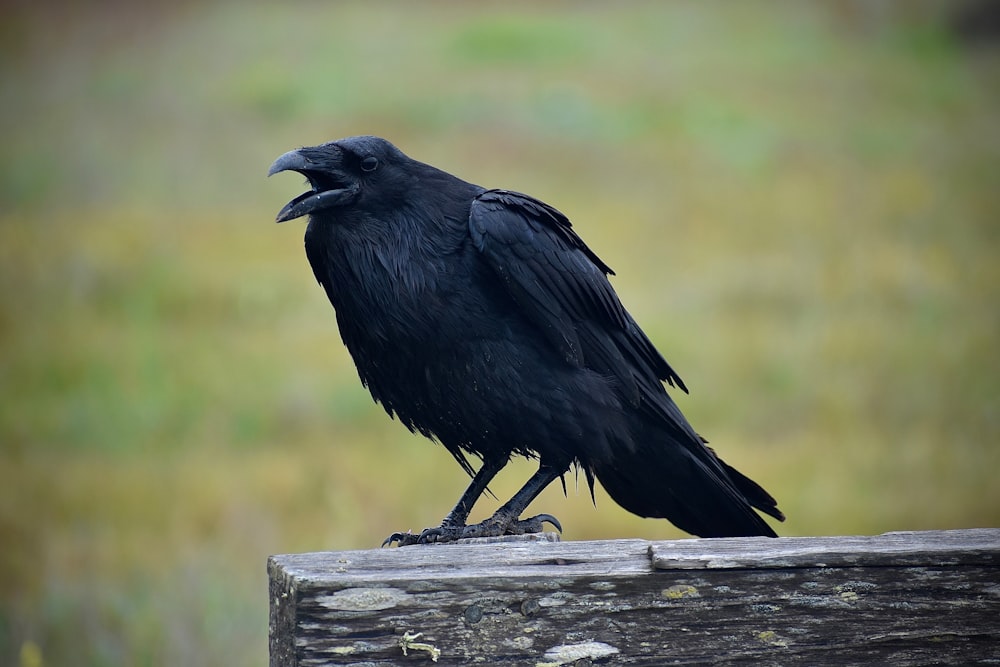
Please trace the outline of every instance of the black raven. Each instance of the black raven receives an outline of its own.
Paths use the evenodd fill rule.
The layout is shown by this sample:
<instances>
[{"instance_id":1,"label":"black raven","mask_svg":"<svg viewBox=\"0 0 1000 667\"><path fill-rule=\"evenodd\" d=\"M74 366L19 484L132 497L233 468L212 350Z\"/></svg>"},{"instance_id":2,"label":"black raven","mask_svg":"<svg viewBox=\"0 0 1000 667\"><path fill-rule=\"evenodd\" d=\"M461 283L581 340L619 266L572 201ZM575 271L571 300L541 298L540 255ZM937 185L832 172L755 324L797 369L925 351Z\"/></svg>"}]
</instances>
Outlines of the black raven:
<instances>
[{"instance_id":1,"label":"black raven","mask_svg":"<svg viewBox=\"0 0 1000 667\"><path fill-rule=\"evenodd\" d=\"M521 514L542 489L576 465L584 472L592 494L595 477L619 505L639 516L665 518L683 530L703 537L776 535L753 508L783 521L775 501L763 488L719 459L688 423L662 384L688 389L627 312L607 278L613 271L584 244L564 215L547 204L518 192L483 188L410 158L385 139L362 135L291 151L275 160L268 175L290 170L305 175L312 188L287 204L276 217L279 222L310 215L304 241L307 257L335 310L341 336L373 398L410 429L442 443L473 480L441 525L418 533L393 533L384 544L410 544L541 531L544 521L562 528L550 514L521 519ZM469 510L514 454L538 458L539 470L493 516L479 524L467 525ZM483 461L474 472L468 453Z\"/></svg>"}]
</instances>

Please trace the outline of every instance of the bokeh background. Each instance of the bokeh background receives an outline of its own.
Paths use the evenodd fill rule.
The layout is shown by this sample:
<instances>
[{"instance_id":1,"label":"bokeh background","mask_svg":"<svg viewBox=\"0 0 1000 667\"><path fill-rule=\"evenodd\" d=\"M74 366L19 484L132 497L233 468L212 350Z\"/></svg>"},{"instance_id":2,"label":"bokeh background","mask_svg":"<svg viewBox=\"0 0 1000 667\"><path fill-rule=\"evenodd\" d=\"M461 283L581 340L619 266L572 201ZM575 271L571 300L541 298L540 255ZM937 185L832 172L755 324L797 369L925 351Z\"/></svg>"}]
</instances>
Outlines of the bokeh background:
<instances>
[{"instance_id":1,"label":"bokeh background","mask_svg":"<svg viewBox=\"0 0 1000 667\"><path fill-rule=\"evenodd\" d=\"M523 190L558 206L612 268L623 300L693 391L679 405L726 459L774 492L788 516L783 535L825 535L1000 525L999 359L1000 62L987 18L960 19L966 3L856 2L629 3L26 3L5 6L0 39L0 578L0 665L266 665L267 554L376 547L388 532L437 524L468 481L447 453L391 422L361 387L302 251L303 222L272 224L277 209L304 188L294 174L264 179L270 161L285 150L354 134L382 134L413 156L483 185ZM568 497L552 487L532 507L561 517L567 539L683 536L665 522L633 518L599 493L595 510L583 482L570 479ZM501 499L519 487L533 467L512 465L493 489ZM491 514L498 502L484 498L473 518Z\"/></svg>"}]
</instances>

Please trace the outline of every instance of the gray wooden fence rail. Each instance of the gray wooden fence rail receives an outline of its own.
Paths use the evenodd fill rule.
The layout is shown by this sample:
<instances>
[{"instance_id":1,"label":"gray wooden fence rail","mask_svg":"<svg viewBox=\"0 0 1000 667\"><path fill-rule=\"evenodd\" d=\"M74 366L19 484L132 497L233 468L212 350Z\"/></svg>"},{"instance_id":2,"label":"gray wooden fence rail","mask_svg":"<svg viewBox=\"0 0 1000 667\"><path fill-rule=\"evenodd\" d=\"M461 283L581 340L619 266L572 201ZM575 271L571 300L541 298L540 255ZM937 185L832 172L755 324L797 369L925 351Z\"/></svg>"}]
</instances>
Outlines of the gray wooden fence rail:
<instances>
[{"instance_id":1,"label":"gray wooden fence rail","mask_svg":"<svg viewBox=\"0 0 1000 667\"><path fill-rule=\"evenodd\" d=\"M269 559L271 667L327 665L461 664L520 665L810 664L1000 664L1000 529L892 533L867 537L700 539L652 542L636 539L578 542L540 540L487 542L273 556Z\"/></svg>"}]
</instances>

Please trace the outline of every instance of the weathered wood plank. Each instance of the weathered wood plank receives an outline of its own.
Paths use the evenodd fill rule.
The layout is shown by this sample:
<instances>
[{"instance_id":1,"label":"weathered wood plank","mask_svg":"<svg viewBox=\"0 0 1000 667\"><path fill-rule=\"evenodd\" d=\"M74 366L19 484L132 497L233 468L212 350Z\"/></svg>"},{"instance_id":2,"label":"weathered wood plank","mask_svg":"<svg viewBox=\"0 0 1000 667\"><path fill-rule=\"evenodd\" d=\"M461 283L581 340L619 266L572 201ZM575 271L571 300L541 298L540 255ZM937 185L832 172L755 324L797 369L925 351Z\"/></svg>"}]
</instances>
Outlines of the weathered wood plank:
<instances>
[{"instance_id":1,"label":"weathered wood plank","mask_svg":"<svg viewBox=\"0 0 1000 667\"><path fill-rule=\"evenodd\" d=\"M1000 531L993 529L970 529L948 531L894 532L874 536L762 538L691 540L652 543L650 549L653 566L660 569L752 568L822 567L930 565L1000 564Z\"/></svg>"},{"instance_id":2,"label":"weathered wood plank","mask_svg":"<svg viewBox=\"0 0 1000 667\"><path fill-rule=\"evenodd\" d=\"M268 562L271 579L271 662L272 666L349 664L382 665L419 662L444 664L557 665L582 660L602 664L644 665L753 662L763 664L985 664L995 661L1000 642L1000 530L984 530L889 534L875 537L684 540L651 543L641 540L554 543L538 542L436 545L395 549L273 556Z\"/></svg>"}]
</instances>

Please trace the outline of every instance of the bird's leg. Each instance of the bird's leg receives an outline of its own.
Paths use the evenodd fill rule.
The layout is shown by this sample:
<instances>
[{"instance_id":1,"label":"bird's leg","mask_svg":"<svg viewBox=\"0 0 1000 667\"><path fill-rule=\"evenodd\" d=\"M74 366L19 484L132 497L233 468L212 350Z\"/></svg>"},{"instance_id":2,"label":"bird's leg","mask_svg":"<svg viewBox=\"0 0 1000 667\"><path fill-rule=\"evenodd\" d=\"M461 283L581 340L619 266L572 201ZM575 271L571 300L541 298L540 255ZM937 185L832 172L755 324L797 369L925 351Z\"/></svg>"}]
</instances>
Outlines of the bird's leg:
<instances>
[{"instance_id":1,"label":"bird's leg","mask_svg":"<svg viewBox=\"0 0 1000 667\"><path fill-rule=\"evenodd\" d=\"M489 518L480 523L465 527L461 533L460 538L483 537L494 537L507 534L521 534L542 532L544 523L550 523L561 532L562 528L558 520L549 514L542 514L525 519L520 519L520 515L545 487L568 471L568 465L564 467L554 467L542 463L540 467L515 495Z\"/></svg>"},{"instance_id":2,"label":"bird's leg","mask_svg":"<svg viewBox=\"0 0 1000 667\"><path fill-rule=\"evenodd\" d=\"M502 535L523 535L527 533L541 533L544 523L550 523L562 533L562 527L552 514L542 514L525 519L520 518L521 514L546 486L569 470L569 465L561 468L542 464L520 490L488 519L470 526L464 525L473 504L504 465L485 462L455 506L438 528L430 528L420 533L393 533L381 545L385 546L397 542L401 546L412 544L425 544L429 542L451 542L469 537L498 537Z\"/></svg>"},{"instance_id":3,"label":"bird's leg","mask_svg":"<svg viewBox=\"0 0 1000 667\"><path fill-rule=\"evenodd\" d=\"M480 523L467 526L465 522L473 505L506 462L486 460L458 502L439 527L427 529L419 533L395 533L386 539L382 546L397 543L401 546L434 542L447 542L465 538L480 537L494 537L509 534L522 534L542 532L544 523L550 523L561 532L561 525L556 518L548 514L542 514L526 519L519 519L520 515L545 487L568 471L568 465L562 468L543 464L516 494L489 518Z\"/></svg>"},{"instance_id":4,"label":"bird's leg","mask_svg":"<svg viewBox=\"0 0 1000 667\"><path fill-rule=\"evenodd\" d=\"M383 542L382 547L397 543L401 546L412 544L439 541L448 541L461 538L461 531L465 528L467 518L475 503L485 490L487 486L508 461L505 457L485 458L483 464L470 483L454 507L444 519L439 527L425 529L419 533L401 532L393 533Z\"/></svg>"},{"instance_id":5,"label":"bird's leg","mask_svg":"<svg viewBox=\"0 0 1000 667\"><path fill-rule=\"evenodd\" d=\"M494 459L485 459L482 466L461 496L455 506L442 522L442 527L465 527L467 519L475 503L485 491L489 483L507 463L507 458L498 457Z\"/></svg>"}]
</instances>

